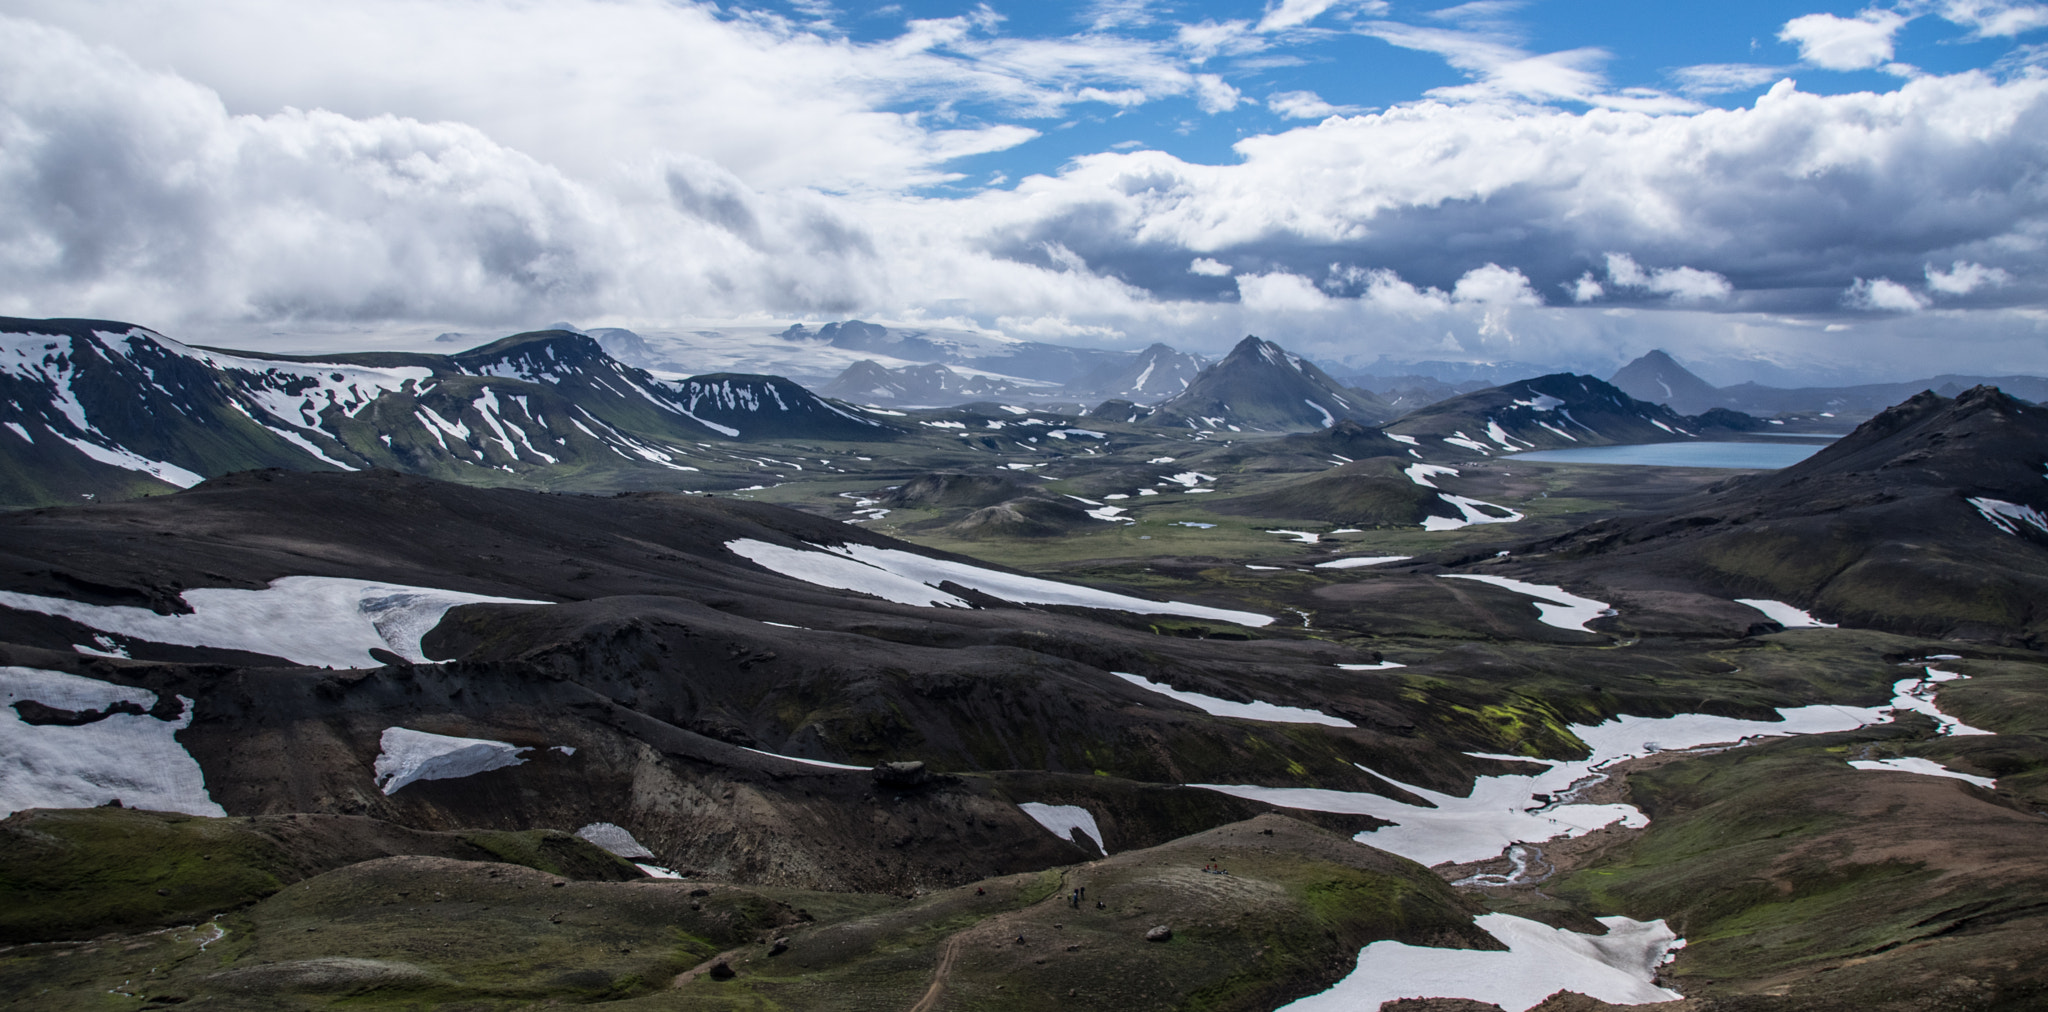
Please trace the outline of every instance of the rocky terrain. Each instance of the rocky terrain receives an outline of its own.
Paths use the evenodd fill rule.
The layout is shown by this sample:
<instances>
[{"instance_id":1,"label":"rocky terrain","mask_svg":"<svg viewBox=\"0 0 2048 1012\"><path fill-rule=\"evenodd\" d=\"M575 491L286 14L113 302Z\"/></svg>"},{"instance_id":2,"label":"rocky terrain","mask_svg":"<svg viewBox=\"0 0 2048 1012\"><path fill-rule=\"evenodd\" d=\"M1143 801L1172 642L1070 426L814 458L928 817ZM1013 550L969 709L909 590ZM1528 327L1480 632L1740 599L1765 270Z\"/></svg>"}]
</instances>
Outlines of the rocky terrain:
<instances>
[{"instance_id":1,"label":"rocky terrain","mask_svg":"<svg viewBox=\"0 0 2048 1012\"><path fill-rule=\"evenodd\" d=\"M1529 445L1697 440L1708 426L1581 376L1550 376L1468 393L1383 425L1279 410L1318 371L1254 340L1186 387L1227 397L1234 415L1063 416L1001 401L889 415L817 398L774 378L704 375L686 384L632 371L574 332L530 334L462 354L341 362L395 387L285 358L250 368L144 334L84 329L13 389L23 448L75 440L173 463L187 429L254 455L180 489L0 512L0 989L22 1008L221 1007L1011 1008L1888 1010L2036 1008L2042 1000L2048 748L2039 605L2048 577L2048 414L1989 389L1908 399L1799 465L1771 473L1517 460ZM54 371L163 386L166 442ZM470 433L436 454L389 419L428 409ZM32 476L59 473L14 447L6 465ZM509 452L477 408L489 386ZM607 433L672 456L621 455Z\"/></svg>"}]
</instances>

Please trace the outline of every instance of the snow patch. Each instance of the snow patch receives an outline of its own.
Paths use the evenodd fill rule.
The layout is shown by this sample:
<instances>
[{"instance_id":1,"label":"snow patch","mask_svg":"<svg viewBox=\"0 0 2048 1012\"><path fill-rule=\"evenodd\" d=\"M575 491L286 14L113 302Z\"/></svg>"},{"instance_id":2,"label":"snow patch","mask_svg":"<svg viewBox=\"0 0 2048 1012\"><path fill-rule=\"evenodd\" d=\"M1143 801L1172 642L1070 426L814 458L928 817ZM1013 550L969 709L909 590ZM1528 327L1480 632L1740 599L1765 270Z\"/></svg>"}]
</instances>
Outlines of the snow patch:
<instances>
[{"instance_id":1,"label":"snow patch","mask_svg":"<svg viewBox=\"0 0 2048 1012\"><path fill-rule=\"evenodd\" d=\"M492 770L524 764L527 760L520 755L532 749L498 741L447 736L398 727L384 729L380 739L380 752L373 765L374 781L387 796L416 781L463 778Z\"/></svg>"},{"instance_id":2,"label":"snow patch","mask_svg":"<svg viewBox=\"0 0 2048 1012\"><path fill-rule=\"evenodd\" d=\"M344 578L297 576L275 579L266 590L200 588L184 591L181 596L193 613L165 615L140 607L95 605L58 598L0 591L0 607L66 618L100 631L154 643L242 650L280 657L301 665L348 668L380 665L368 652L372 648L386 649L412 662L427 662L419 639L435 627L450 608L472 603L533 604L548 603Z\"/></svg>"},{"instance_id":3,"label":"snow patch","mask_svg":"<svg viewBox=\"0 0 2048 1012\"><path fill-rule=\"evenodd\" d=\"M180 713L168 721L143 713L115 713L79 726L33 725L23 721L13 704L27 700L69 711L104 711L123 702L147 712L159 703L156 693L72 674L24 667L0 667L0 818L28 808L92 808L118 798L125 807L223 818L227 813L209 797L200 765L174 736L193 722L194 702L179 695Z\"/></svg>"},{"instance_id":4,"label":"snow patch","mask_svg":"<svg viewBox=\"0 0 2048 1012\"><path fill-rule=\"evenodd\" d=\"M1942 682L1960 680L1968 677L1959 673L1944 671L1929 666L1925 669L1925 677L1904 679L1894 683L1893 707L1923 714L1937 722L1939 735L1950 736L1990 735L1994 733L1961 723L1958 719L1941 712L1936 703L1937 685Z\"/></svg>"},{"instance_id":5,"label":"snow patch","mask_svg":"<svg viewBox=\"0 0 2048 1012\"><path fill-rule=\"evenodd\" d=\"M1463 516L1454 518L1431 515L1425 517L1422 526L1427 531L1450 531L1477 524L1510 523L1524 519L1524 513L1472 498L1440 492L1438 498L1457 508ZM1508 513L1506 517L1494 516L1480 511L1480 506Z\"/></svg>"},{"instance_id":6,"label":"snow patch","mask_svg":"<svg viewBox=\"0 0 2048 1012\"><path fill-rule=\"evenodd\" d=\"M1121 672L1111 672L1117 677L1135 686L1176 699L1212 715L1272 722L1317 724L1336 727L1357 727L1353 722L1324 714L1316 710L1278 705L1254 700L1249 703L1239 703L1199 693L1181 690L1150 681L1140 676Z\"/></svg>"},{"instance_id":7,"label":"snow patch","mask_svg":"<svg viewBox=\"0 0 2048 1012\"><path fill-rule=\"evenodd\" d=\"M1434 489L1440 488L1429 479L1439 475L1448 475L1452 477L1459 477L1461 472L1456 468L1425 463L1415 463L1404 468L1404 472L1412 482L1418 485Z\"/></svg>"},{"instance_id":8,"label":"snow patch","mask_svg":"<svg viewBox=\"0 0 2048 1012\"><path fill-rule=\"evenodd\" d=\"M2007 534L2018 535L2020 523L2028 525L2048 534L2048 517L2032 507L1988 498L1973 497L1968 500L1982 516Z\"/></svg>"},{"instance_id":9,"label":"snow patch","mask_svg":"<svg viewBox=\"0 0 2048 1012\"><path fill-rule=\"evenodd\" d=\"M1413 557L1396 555L1396 556L1360 557L1343 558L1316 564L1314 568L1327 569L1347 569L1378 565L1405 560Z\"/></svg>"},{"instance_id":10,"label":"snow patch","mask_svg":"<svg viewBox=\"0 0 2048 1012\"><path fill-rule=\"evenodd\" d=\"M1334 665L1342 670L1353 671L1363 671L1388 670L1406 667L1406 664L1390 661L1384 661L1374 664L1341 664Z\"/></svg>"},{"instance_id":11,"label":"snow patch","mask_svg":"<svg viewBox=\"0 0 2048 1012\"><path fill-rule=\"evenodd\" d=\"M1559 990L1572 990L1609 1003L1632 1005L1672 1001L1684 996L1654 984L1654 973L1684 944L1662 919L1644 922L1614 915L1597 919L1608 928L1605 935L1582 934L1507 914L1493 913L1475 917L1474 923L1508 946L1508 951L1430 948L1388 940L1374 942L1360 952L1355 971L1327 990L1279 1007L1287 1012L1352 1012L1379 1008L1384 1002L1413 997L1462 998L1495 1004L1509 1012L1525 1012Z\"/></svg>"},{"instance_id":12,"label":"snow patch","mask_svg":"<svg viewBox=\"0 0 2048 1012\"><path fill-rule=\"evenodd\" d=\"M1768 618L1787 629L1798 628L1837 628L1836 624L1820 622L1805 611L1781 602L1764 599L1735 599L1736 603L1745 605L1764 614Z\"/></svg>"},{"instance_id":13,"label":"snow patch","mask_svg":"<svg viewBox=\"0 0 2048 1012\"><path fill-rule=\"evenodd\" d=\"M1624 804L1589 805L1573 803L1574 786L1605 775L1599 771L1616 762L1660 752L1756 738L1842 731L1891 721L1888 709L1818 705L1778 710L1780 721L1763 721L1695 714L1661 718L1621 716L1597 725L1573 725L1570 730L1590 749L1586 760L1559 761L1510 756L1481 756L1544 764L1543 773L1477 777L1469 794L1461 797L1406 784L1360 765L1362 770L1423 800L1427 806L1409 805L1381 795L1310 788L1279 788L1245 785L1189 785L1288 808L1375 816L1397 824L1357 834L1357 841L1433 866L1447 861L1462 863L1497 857L1507 845L1576 836L1615 822L1637 828L1649 822L1636 807Z\"/></svg>"},{"instance_id":14,"label":"snow patch","mask_svg":"<svg viewBox=\"0 0 2048 1012\"><path fill-rule=\"evenodd\" d=\"M1927 759L1908 757L1882 760L1850 760L1849 765L1859 770L1876 771L1898 771L1961 780L1988 789L1996 787L1995 779L1971 775L1951 770L1940 764Z\"/></svg>"},{"instance_id":15,"label":"snow patch","mask_svg":"<svg viewBox=\"0 0 2048 1012\"><path fill-rule=\"evenodd\" d=\"M1096 821L1091 812L1081 806L1065 805L1054 806L1036 802L1025 802L1017 806L1054 835L1063 840L1071 840L1074 831L1078 830L1094 842L1099 852L1108 857L1108 852Z\"/></svg>"},{"instance_id":16,"label":"snow patch","mask_svg":"<svg viewBox=\"0 0 2048 1012\"><path fill-rule=\"evenodd\" d=\"M630 859L656 857L653 853L643 845L627 830L615 824L602 822L585 825L575 831L575 835L619 857Z\"/></svg>"},{"instance_id":17,"label":"snow patch","mask_svg":"<svg viewBox=\"0 0 2048 1012\"><path fill-rule=\"evenodd\" d=\"M204 480L203 476L171 463L151 459L118 447L104 447L83 439L68 436L46 426L46 430L97 462L147 474L164 482L188 489Z\"/></svg>"},{"instance_id":18,"label":"snow patch","mask_svg":"<svg viewBox=\"0 0 2048 1012\"><path fill-rule=\"evenodd\" d=\"M1540 585L1498 576L1467 574L1439 574L1444 578L1474 580L1536 598L1540 622L1561 629L1592 632L1585 625L1586 621L1614 613L1606 603L1574 595L1552 586Z\"/></svg>"}]
</instances>

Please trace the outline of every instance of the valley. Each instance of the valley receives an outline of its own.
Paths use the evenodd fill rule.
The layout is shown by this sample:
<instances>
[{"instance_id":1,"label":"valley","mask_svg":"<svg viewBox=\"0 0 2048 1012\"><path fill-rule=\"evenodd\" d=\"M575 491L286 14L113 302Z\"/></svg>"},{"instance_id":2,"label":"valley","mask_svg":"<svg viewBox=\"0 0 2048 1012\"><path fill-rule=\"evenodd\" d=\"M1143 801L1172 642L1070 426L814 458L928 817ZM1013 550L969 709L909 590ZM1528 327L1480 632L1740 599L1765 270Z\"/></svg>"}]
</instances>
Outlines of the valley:
<instances>
[{"instance_id":1,"label":"valley","mask_svg":"<svg viewBox=\"0 0 2048 1012\"><path fill-rule=\"evenodd\" d=\"M11 321L0 543L1 988L22 1008L524 1008L576 1002L622 1009L1370 1009L1428 996L1444 1009L1898 1010L2035 1008L2048 997L2048 655L2048 411L1990 387L1907 396L1860 420L1678 412L1591 377L1556 373L1400 406L1254 337L1168 395L1091 360L1094 405L1004 396L941 407L821 395L778 375L654 371L612 356L619 339L554 328L447 355L259 358L188 347L128 324ZM1772 427L1839 436L1783 470L1557 463L1522 453L1599 446L1773 441ZM846 354L916 351L914 337L843 326L826 339Z\"/></svg>"}]
</instances>

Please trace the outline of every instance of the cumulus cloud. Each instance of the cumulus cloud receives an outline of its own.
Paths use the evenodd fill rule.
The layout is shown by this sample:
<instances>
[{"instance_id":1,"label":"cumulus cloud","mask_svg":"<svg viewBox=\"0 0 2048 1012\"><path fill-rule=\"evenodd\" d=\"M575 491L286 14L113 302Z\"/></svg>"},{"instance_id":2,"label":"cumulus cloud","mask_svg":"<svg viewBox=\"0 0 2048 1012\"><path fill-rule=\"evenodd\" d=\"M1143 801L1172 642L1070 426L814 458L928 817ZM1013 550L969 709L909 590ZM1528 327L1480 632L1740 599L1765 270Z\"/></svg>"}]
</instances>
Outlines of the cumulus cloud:
<instances>
[{"instance_id":1,"label":"cumulus cloud","mask_svg":"<svg viewBox=\"0 0 2048 1012\"><path fill-rule=\"evenodd\" d=\"M1843 303L1852 308L1877 312L1910 313L1917 312L1927 307L1927 301L1909 288L1887 278L1857 278L1843 296Z\"/></svg>"},{"instance_id":2,"label":"cumulus cloud","mask_svg":"<svg viewBox=\"0 0 2048 1012\"><path fill-rule=\"evenodd\" d=\"M1930 265L1925 268L1926 285L1931 291L1949 295L1966 295L1985 287L2001 287L2012 282L2012 275L2002 268L1988 267L1979 263L1957 260L1946 273Z\"/></svg>"},{"instance_id":3,"label":"cumulus cloud","mask_svg":"<svg viewBox=\"0 0 2048 1012\"><path fill-rule=\"evenodd\" d=\"M1311 312L1326 309L1331 300L1306 277L1282 271L1241 275L1236 278L1241 301L1246 308L1255 312Z\"/></svg>"},{"instance_id":4,"label":"cumulus cloud","mask_svg":"<svg viewBox=\"0 0 2048 1012\"><path fill-rule=\"evenodd\" d=\"M1805 62L1822 69L1849 71L1873 68L1890 61L1894 53L1893 35L1908 22L1908 17L1893 11L1869 8L1850 19L1824 13L1800 16L1787 22L1778 34L1780 40L1797 45Z\"/></svg>"},{"instance_id":5,"label":"cumulus cloud","mask_svg":"<svg viewBox=\"0 0 2048 1012\"><path fill-rule=\"evenodd\" d=\"M1971 28L1978 37L2011 36L2048 26L2048 4L2010 0L1947 0L1939 5L1940 16L1946 20Z\"/></svg>"},{"instance_id":6,"label":"cumulus cloud","mask_svg":"<svg viewBox=\"0 0 2048 1012\"><path fill-rule=\"evenodd\" d=\"M1452 293L1454 301L1505 306L1511 305L1542 306L1542 299L1535 292L1528 278L1517 269L1505 268L1493 263L1487 263L1466 273L1458 279Z\"/></svg>"},{"instance_id":7,"label":"cumulus cloud","mask_svg":"<svg viewBox=\"0 0 2048 1012\"><path fill-rule=\"evenodd\" d=\"M1674 302L1686 303L1725 298L1733 293L1733 286L1720 274L1687 266L1647 270L1626 254L1609 252L1605 257L1609 283L1617 288L1636 289L1667 296ZM1582 277L1574 292L1576 301L1590 301L1577 296L1591 279L1590 273ZM1602 294L1602 288L1596 282L1591 286L1592 298Z\"/></svg>"},{"instance_id":8,"label":"cumulus cloud","mask_svg":"<svg viewBox=\"0 0 2048 1012\"><path fill-rule=\"evenodd\" d=\"M1191 274L1213 277L1229 276L1234 269L1229 265L1208 257L1197 257L1188 265L1187 272Z\"/></svg>"},{"instance_id":9,"label":"cumulus cloud","mask_svg":"<svg viewBox=\"0 0 2048 1012\"><path fill-rule=\"evenodd\" d=\"M1314 91L1289 91L1275 93L1268 96L1266 103L1269 108L1283 117L1297 119L1321 119L1334 115L1352 114L1367 111L1361 107L1334 105L1324 100Z\"/></svg>"}]
</instances>

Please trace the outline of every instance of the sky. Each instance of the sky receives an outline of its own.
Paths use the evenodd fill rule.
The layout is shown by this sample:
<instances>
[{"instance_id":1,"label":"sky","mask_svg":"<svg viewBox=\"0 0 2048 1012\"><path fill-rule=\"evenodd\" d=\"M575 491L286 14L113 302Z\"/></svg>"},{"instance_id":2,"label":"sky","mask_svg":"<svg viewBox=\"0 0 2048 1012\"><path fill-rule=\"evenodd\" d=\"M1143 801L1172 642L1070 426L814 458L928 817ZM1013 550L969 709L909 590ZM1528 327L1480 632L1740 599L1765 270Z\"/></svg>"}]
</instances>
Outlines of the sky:
<instances>
[{"instance_id":1,"label":"sky","mask_svg":"<svg viewBox=\"0 0 2048 1012\"><path fill-rule=\"evenodd\" d=\"M2018 0L1910 0L1887 4L1486 0L1453 6L1375 0L952 2L561 0L0 0L0 314L124 319L191 341L331 340L335 350L389 345L442 331L509 332L559 320L651 330L854 318L1132 350L1157 341L1213 355L1253 332L1342 368L1424 361L1513 362L1602 372L1660 346L1717 382L1905 379L1945 372L2048 374L2048 4Z\"/></svg>"}]
</instances>

